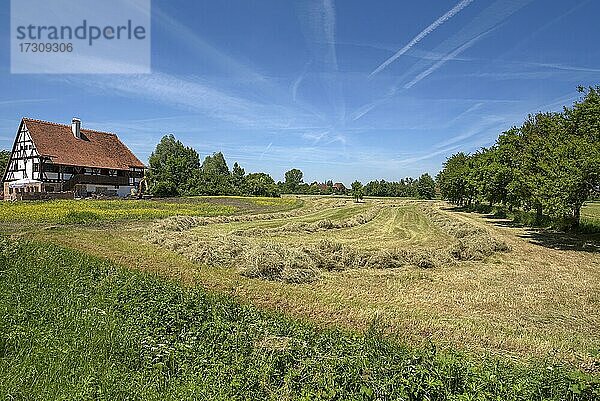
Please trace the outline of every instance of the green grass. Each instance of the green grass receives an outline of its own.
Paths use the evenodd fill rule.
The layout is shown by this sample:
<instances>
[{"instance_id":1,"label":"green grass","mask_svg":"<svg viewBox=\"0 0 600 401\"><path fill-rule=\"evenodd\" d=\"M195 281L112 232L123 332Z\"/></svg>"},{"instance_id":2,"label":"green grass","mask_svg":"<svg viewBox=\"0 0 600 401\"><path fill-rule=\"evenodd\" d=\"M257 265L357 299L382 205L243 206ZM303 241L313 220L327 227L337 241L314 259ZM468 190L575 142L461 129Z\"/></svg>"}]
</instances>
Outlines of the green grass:
<instances>
[{"instance_id":1,"label":"green grass","mask_svg":"<svg viewBox=\"0 0 600 401\"><path fill-rule=\"evenodd\" d=\"M587 233L600 233L600 201L595 201L591 202L587 202L582 209L581 216L580 231Z\"/></svg>"},{"instance_id":2,"label":"green grass","mask_svg":"<svg viewBox=\"0 0 600 401\"><path fill-rule=\"evenodd\" d=\"M319 330L308 324L239 304L229 296L211 295L198 288L186 289L176 283L147 274L125 270L104 260L58 246L29 242L8 242L0 238L0 398L38 400L67 399L127 399L296 400L322 399L353 400L392 399L423 400L591 400L600 398L600 383L597 378L559 366L540 362L532 365L518 364L488 357L474 359L459 353L438 350L434 347L407 348L381 335L375 323L364 335L335 330Z\"/></svg>"},{"instance_id":3,"label":"green grass","mask_svg":"<svg viewBox=\"0 0 600 401\"><path fill-rule=\"evenodd\" d=\"M594 201L590 202L586 202L586 203L582 209L581 213L583 217L600 221L600 201Z\"/></svg>"},{"instance_id":4,"label":"green grass","mask_svg":"<svg viewBox=\"0 0 600 401\"><path fill-rule=\"evenodd\" d=\"M361 330L377 315L383 319L391 332L402 335L404 343L417 344L427 338L439 345L477 354L488 352L522 360L552 358L587 371L597 371L600 365L599 308L600 279L599 258L588 235L574 245L591 243L577 252L559 246L572 238L540 237L526 229L506 229L479 215L444 211L446 204L434 204L452 222L465 222L470 227L490 230L494 237L511 245L512 252L495 254L482 261L469 260L424 270L406 262L400 267L393 249L422 251L407 256L432 258L457 241L449 232L444 219L435 223L424 213L423 202L388 199L357 204L342 198L303 198L300 208L295 198L265 199L270 205L255 205L264 201L259 198L220 197L201 197L164 200L159 202L190 204L202 202L238 208L233 215L222 217L198 217L181 219L208 224L180 232L157 233L158 244L149 242L149 228L162 223L150 221L60 225L0 223L0 230L17 237L57 243L110 259L133 269L155 272L190 285L200 285L220 293L235 292L247 302L326 325ZM300 276L280 276L295 284L244 277L240 272L255 276L249 266L269 266L253 256L274 257L273 262L292 261L295 269L309 261L297 252L278 258L270 252L246 252L243 259L227 265L219 256L207 267L205 255L223 256L214 240L235 230L252 230L255 226L268 232L237 238L249 242L248 251L262 244L275 243L279 250L301 251L304 247L310 250L323 239L354 248L360 256L370 256L367 267L376 267L393 258L392 270L346 265L351 254L320 247L317 258L308 258L318 263L317 279L309 284L297 284ZM354 219L380 202L383 206L372 221L347 228L331 228L314 231L280 231L288 224L301 224L305 220L320 222L327 219L337 224ZM344 268L330 271L331 266ZM271 213L286 208L290 211Z\"/></svg>"},{"instance_id":5,"label":"green grass","mask_svg":"<svg viewBox=\"0 0 600 401\"><path fill-rule=\"evenodd\" d=\"M250 213L255 212L289 210L300 206L301 202L294 199L281 199L221 197L197 197L191 198L144 201L140 200L62 200L27 202L0 202L0 221L5 224L18 223L79 224L88 224L102 222L109 222L158 219L176 215L195 216L212 216L229 215L239 212Z\"/></svg>"}]
</instances>

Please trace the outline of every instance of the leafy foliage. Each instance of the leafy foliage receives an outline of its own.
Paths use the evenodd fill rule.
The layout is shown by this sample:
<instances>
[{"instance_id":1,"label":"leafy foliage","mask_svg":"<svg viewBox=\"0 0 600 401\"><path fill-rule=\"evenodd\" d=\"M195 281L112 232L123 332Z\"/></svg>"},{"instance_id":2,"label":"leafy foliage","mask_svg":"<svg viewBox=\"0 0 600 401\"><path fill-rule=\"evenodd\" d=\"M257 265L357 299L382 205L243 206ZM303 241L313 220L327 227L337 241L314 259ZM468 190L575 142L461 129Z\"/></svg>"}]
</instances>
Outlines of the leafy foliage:
<instances>
[{"instance_id":1,"label":"leafy foliage","mask_svg":"<svg viewBox=\"0 0 600 401\"><path fill-rule=\"evenodd\" d=\"M150 180L152 193L156 196L165 197L183 195L245 195L278 197L282 193L316 195L344 195L348 192L344 184L329 180L324 183L315 182L308 184L303 181L304 173L296 167L285 172L285 181L276 183L267 173L257 173L249 174L235 161L231 172L221 151L205 157L200 166L197 151L185 146L170 134L161 140L150 159L150 172L148 176ZM360 192L361 196L400 197L416 197L424 199L433 199L436 193L435 182L429 174L423 174L419 179L407 178L396 182L376 181L368 182Z\"/></svg>"},{"instance_id":2,"label":"leafy foliage","mask_svg":"<svg viewBox=\"0 0 600 401\"><path fill-rule=\"evenodd\" d=\"M9 161L11 152L8 150L0 150L0 175L3 175L6 169L6 167Z\"/></svg>"},{"instance_id":3,"label":"leafy foliage","mask_svg":"<svg viewBox=\"0 0 600 401\"><path fill-rule=\"evenodd\" d=\"M272 178L265 173L246 174L245 170L236 162L230 171L224 156L221 152L206 156L204 160L200 165L198 153L191 148L185 146L171 134L162 138L150 158L150 171L148 176L151 183L151 190L154 195L161 197L184 195L247 195L277 197L280 193Z\"/></svg>"},{"instance_id":4,"label":"leafy foliage","mask_svg":"<svg viewBox=\"0 0 600 401\"><path fill-rule=\"evenodd\" d=\"M284 186L287 192L293 193L297 191L299 186L303 181L303 174L301 170L297 169L291 169L285 173L285 181Z\"/></svg>"},{"instance_id":5,"label":"leafy foliage","mask_svg":"<svg viewBox=\"0 0 600 401\"><path fill-rule=\"evenodd\" d=\"M198 153L192 148L184 146L180 141L176 140L174 136L171 134L163 137L152 154L149 159L150 170L148 174L148 178L153 184L151 189L154 194L160 196L172 196L189 193L191 189L193 174L196 172L200 165Z\"/></svg>"},{"instance_id":6,"label":"leafy foliage","mask_svg":"<svg viewBox=\"0 0 600 401\"><path fill-rule=\"evenodd\" d=\"M431 176L427 173L425 173L417 180L417 190L419 198L424 199L431 199L435 198L436 192L435 186L435 182Z\"/></svg>"},{"instance_id":7,"label":"leafy foliage","mask_svg":"<svg viewBox=\"0 0 600 401\"><path fill-rule=\"evenodd\" d=\"M263 196L272 197L279 196L279 190L273 179L268 174L264 173L252 173L247 175L246 180L246 185L247 191L250 195L257 196Z\"/></svg>"},{"instance_id":8,"label":"leafy foliage","mask_svg":"<svg viewBox=\"0 0 600 401\"><path fill-rule=\"evenodd\" d=\"M485 202L491 205L499 204L510 209L521 208L527 211L535 211L536 223L542 223L544 215L548 215L562 228L574 228L579 226L582 205L600 188L600 87L585 89L579 88L583 97L570 108L565 107L563 113L539 113L528 117L520 127L514 127L500 135L494 146L471 155L460 152L448 158L437 179L442 196L455 204L470 206Z\"/></svg>"},{"instance_id":9,"label":"leafy foliage","mask_svg":"<svg viewBox=\"0 0 600 401\"><path fill-rule=\"evenodd\" d=\"M364 190L362 183L358 181L354 181L351 185L352 192L352 196L354 197L356 202L363 198Z\"/></svg>"}]
</instances>

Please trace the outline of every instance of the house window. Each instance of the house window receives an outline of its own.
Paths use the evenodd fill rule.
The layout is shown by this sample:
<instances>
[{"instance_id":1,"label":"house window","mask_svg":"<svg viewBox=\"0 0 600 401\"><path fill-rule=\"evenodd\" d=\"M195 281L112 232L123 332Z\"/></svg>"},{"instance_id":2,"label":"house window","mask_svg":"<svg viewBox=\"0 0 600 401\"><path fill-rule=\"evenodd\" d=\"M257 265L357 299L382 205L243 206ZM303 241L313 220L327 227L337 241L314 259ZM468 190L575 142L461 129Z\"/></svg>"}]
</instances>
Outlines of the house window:
<instances>
[{"instance_id":1,"label":"house window","mask_svg":"<svg viewBox=\"0 0 600 401\"><path fill-rule=\"evenodd\" d=\"M33 166L33 172L38 172L39 170L39 165L38 163L34 163Z\"/></svg>"}]
</instances>

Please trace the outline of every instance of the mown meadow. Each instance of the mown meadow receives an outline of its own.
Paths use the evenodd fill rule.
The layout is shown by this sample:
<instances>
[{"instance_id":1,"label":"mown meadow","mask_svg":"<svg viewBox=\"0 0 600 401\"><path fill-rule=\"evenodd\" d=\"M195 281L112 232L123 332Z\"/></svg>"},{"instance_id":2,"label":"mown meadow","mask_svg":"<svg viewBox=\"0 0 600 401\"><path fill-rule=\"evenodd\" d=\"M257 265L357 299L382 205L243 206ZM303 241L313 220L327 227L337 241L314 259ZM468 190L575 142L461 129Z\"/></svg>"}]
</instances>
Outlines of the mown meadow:
<instances>
[{"instance_id":1,"label":"mown meadow","mask_svg":"<svg viewBox=\"0 0 600 401\"><path fill-rule=\"evenodd\" d=\"M368 199L358 205L345 198L280 198L204 197L149 201L107 201L7 203L0 205L2 236L0 242L0 399L235 399L576 400L594 400L600 397L599 257L591 236L581 239L592 246L558 247L542 234L481 215L457 212L442 203ZM600 218L595 202L581 212L586 219ZM94 219L66 219L65 213L94 213ZM235 249L216 247L223 238L234 238ZM307 267L316 274L306 281L284 278L304 276ZM499 252L493 244L507 244Z\"/></svg>"}]
</instances>

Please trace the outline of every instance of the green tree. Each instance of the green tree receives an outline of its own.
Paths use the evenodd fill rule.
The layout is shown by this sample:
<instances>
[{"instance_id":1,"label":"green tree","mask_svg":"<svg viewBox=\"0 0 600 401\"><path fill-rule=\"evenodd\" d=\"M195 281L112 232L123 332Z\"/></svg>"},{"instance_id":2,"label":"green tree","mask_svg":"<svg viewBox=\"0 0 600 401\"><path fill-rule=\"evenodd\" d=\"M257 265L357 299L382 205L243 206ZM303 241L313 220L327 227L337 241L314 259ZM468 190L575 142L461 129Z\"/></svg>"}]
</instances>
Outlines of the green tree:
<instances>
[{"instance_id":1,"label":"green tree","mask_svg":"<svg viewBox=\"0 0 600 401\"><path fill-rule=\"evenodd\" d=\"M575 228L579 226L581 209L585 201L600 188L600 87L579 89L583 96L571 107L565 107L562 113L539 113L528 116L520 127L514 127L499 136L495 145L488 149L483 149L472 155L456 154L447 159L438 177L438 184L444 198L459 205L484 201L508 205L509 209L516 208L535 211L535 223L542 223L545 216L549 216L559 225L565 228Z\"/></svg>"},{"instance_id":2,"label":"green tree","mask_svg":"<svg viewBox=\"0 0 600 401\"><path fill-rule=\"evenodd\" d=\"M443 197L453 203L460 205L468 204L472 201L473 192L467 179L469 172L469 156L462 152L460 152L447 159L443 166L443 170L439 173L437 178L440 191Z\"/></svg>"},{"instance_id":3,"label":"green tree","mask_svg":"<svg viewBox=\"0 0 600 401\"><path fill-rule=\"evenodd\" d=\"M233 178L223 154L221 152L217 152L210 155L206 156L202 164L195 188L197 194L210 195L230 195L239 193L233 184Z\"/></svg>"},{"instance_id":4,"label":"green tree","mask_svg":"<svg viewBox=\"0 0 600 401\"><path fill-rule=\"evenodd\" d=\"M298 192L299 187L302 182L303 184L303 174L301 170L297 169L291 169L285 173L285 177L284 188L286 192L294 193Z\"/></svg>"},{"instance_id":5,"label":"green tree","mask_svg":"<svg viewBox=\"0 0 600 401\"><path fill-rule=\"evenodd\" d=\"M246 191L246 180L245 171L236 161L233 166L231 175L232 177L232 184L234 188L236 194L243 195Z\"/></svg>"},{"instance_id":6,"label":"green tree","mask_svg":"<svg viewBox=\"0 0 600 401\"><path fill-rule=\"evenodd\" d=\"M220 176L224 176L231 175L227 164L222 152L217 152L212 155L206 156L202 164L201 170L203 174L209 175Z\"/></svg>"},{"instance_id":7,"label":"green tree","mask_svg":"<svg viewBox=\"0 0 600 401\"><path fill-rule=\"evenodd\" d=\"M431 199L435 198L435 182L431 176L427 173L423 173L419 178L417 184L417 189L419 196L419 198L424 199Z\"/></svg>"},{"instance_id":8,"label":"green tree","mask_svg":"<svg viewBox=\"0 0 600 401\"><path fill-rule=\"evenodd\" d=\"M148 178L151 184L150 188L153 193L158 196L172 196L189 193L192 187L193 178L197 173L200 165L198 153L193 148L184 146L180 141L176 140L174 136L171 134L163 137L154 150L149 159L150 171L149 169Z\"/></svg>"},{"instance_id":9,"label":"green tree","mask_svg":"<svg viewBox=\"0 0 600 401\"><path fill-rule=\"evenodd\" d=\"M7 165L10 158L11 152L8 150L0 150L0 175L4 175L6 168Z\"/></svg>"},{"instance_id":10,"label":"green tree","mask_svg":"<svg viewBox=\"0 0 600 401\"><path fill-rule=\"evenodd\" d=\"M259 196L276 197L280 196L278 188L273 179L270 175L260 172L262 173L252 173L247 175L246 178L247 189L249 194L255 196Z\"/></svg>"},{"instance_id":11,"label":"green tree","mask_svg":"<svg viewBox=\"0 0 600 401\"><path fill-rule=\"evenodd\" d=\"M362 183L357 180L351 184L352 192L352 194L355 199L356 202L363 198L363 187Z\"/></svg>"},{"instance_id":12,"label":"green tree","mask_svg":"<svg viewBox=\"0 0 600 401\"><path fill-rule=\"evenodd\" d=\"M572 108L565 108L560 131L554 129L547 153L548 177L544 193L548 198L546 205L550 215L560 217L568 228L575 228L579 226L581 208L592 193L600 188L600 87L591 87L586 89L581 87L577 89L583 94L583 98L575 102Z\"/></svg>"}]
</instances>

